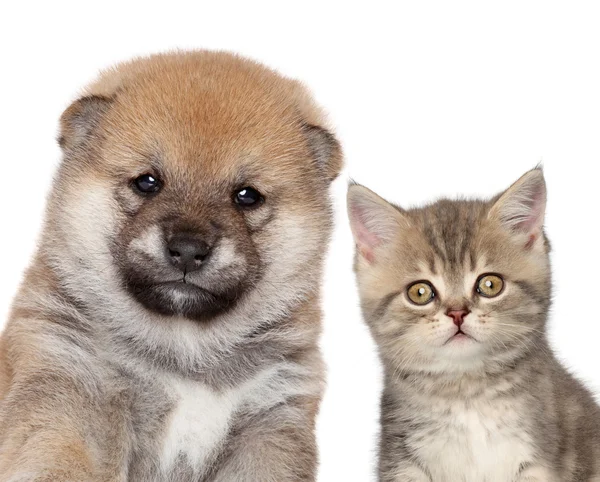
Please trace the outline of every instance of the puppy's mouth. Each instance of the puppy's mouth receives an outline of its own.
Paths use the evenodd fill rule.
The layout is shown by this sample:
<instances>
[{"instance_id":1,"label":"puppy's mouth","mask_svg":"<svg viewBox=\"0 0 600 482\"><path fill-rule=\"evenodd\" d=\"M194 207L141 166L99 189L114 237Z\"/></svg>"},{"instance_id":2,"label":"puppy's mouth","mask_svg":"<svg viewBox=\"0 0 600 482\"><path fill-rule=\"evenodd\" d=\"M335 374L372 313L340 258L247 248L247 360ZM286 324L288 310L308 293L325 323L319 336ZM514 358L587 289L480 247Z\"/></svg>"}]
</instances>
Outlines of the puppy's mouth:
<instances>
[{"instance_id":1,"label":"puppy's mouth","mask_svg":"<svg viewBox=\"0 0 600 482\"><path fill-rule=\"evenodd\" d=\"M214 292L191 282L184 277L180 279L154 282L129 282L128 287L133 296L146 308L163 315L172 316L181 316L199 321L206 321L218 314L227 310L234 306L240 295L236 290L231 290L220 293Z\"/></svg>"},{"instance_id":2,"label":"puppy's mouth","mask_svg":"<svg viewBox=\"0 0 600 482\"><path fill-rule=\"evenodd\" d=\"M211 296L218 297L216 294L210 291L191 282L184 277L184 278L178 280L158 282L153 285L157 286L169 288L177 290L184 290L181 292L189 292L193 293L195 290L199 290Z\"/></svg>"}]
</instances>

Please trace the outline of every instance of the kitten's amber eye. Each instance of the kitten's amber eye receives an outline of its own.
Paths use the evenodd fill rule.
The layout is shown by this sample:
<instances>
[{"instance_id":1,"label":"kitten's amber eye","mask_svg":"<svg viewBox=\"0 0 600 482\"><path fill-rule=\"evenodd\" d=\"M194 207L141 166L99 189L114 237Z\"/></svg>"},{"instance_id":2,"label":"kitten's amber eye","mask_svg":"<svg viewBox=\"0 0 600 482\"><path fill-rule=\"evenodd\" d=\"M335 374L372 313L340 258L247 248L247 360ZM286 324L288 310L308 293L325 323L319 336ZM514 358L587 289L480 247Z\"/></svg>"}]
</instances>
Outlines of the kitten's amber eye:
<instances>
[{"instance_id":1,"label":"kitten's amber eye","mask_svg":"<svg viewBox=\"0 0 600 482\"><path fill-rule=\"evenodd\" d=\"M429 283L425 281L418 281L409 286L407 290L407 295L410 301L418 305L423 305L427 304L432 301L435 296L435 292L433 286Z\"/></svg>"},{"instance_id":2,"label":"kitten's amber eye","mask_svg":"<svg viewBox=\"0 0 600 482\"><path fill-rule=\"evenodd\" d=\"M484 274L477 279L476 286L476 290L479 295L486 297L491 298L499 295L503 290L504 286L504 281L499 275L493 274Z\"/></svg>"}]
</instances>

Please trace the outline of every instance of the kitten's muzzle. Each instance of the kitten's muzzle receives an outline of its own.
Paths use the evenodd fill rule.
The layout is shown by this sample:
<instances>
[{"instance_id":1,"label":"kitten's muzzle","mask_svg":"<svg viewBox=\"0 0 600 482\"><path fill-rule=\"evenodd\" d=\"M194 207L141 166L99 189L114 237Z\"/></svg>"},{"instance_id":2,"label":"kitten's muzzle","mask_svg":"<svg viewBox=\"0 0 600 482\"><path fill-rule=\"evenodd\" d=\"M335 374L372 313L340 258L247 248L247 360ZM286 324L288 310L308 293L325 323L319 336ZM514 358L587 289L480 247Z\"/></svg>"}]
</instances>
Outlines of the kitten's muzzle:
<instances>
[{"instance_id":1,"label":"kitten's muzzle","mask_svg":"<svg viewBox=\"0 0 600 482\"><path fill-rule=\"evenodd\" d=\"M471 312L463 307L459 309L449 309L446 313L446 315L453 319L453 323L460 329L460 328L464 322L465 317Z\"/></svg>"}]
</instances>

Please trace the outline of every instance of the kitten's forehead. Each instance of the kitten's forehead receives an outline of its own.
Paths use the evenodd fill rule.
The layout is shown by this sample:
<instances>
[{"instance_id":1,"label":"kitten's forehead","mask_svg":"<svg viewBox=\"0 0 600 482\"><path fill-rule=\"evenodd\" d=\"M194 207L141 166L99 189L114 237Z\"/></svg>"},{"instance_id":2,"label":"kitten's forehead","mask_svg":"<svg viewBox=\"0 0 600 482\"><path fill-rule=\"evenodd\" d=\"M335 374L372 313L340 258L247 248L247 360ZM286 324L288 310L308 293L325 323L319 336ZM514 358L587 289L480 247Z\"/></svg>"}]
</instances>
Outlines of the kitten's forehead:
<instances>
[{"instance_id":1,"label":"kitten's forehead","mask_svg":"<svg viewBox=\"0 0 600 482\"><path fill-rule=\"evenodd\" d=\"M427 247L428 256L426 262L429 270L434 274L441 271L458 275L464 274L464 269L475 270L480 256L481 241L480 232L489 211L489 203L482 201L463 201L441 200L427 206L407 211L408 216L422 235Z\"/></svg>"}]
</instances>

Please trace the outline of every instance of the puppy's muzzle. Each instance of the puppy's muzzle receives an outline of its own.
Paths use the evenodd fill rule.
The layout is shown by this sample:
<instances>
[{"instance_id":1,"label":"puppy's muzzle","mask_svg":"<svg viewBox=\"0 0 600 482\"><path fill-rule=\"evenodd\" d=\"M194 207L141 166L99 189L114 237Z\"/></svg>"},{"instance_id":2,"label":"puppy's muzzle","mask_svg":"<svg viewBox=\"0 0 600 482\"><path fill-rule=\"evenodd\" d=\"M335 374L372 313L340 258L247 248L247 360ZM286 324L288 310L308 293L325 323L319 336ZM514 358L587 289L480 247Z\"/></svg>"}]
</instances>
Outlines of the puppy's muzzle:
<instances>
[{"instance_id":1,"label":"puppy's muzzle","mask_svg":"<svg viewBox=\"0 0 600 482\"><path fill-rule=\"evenodd\" d=\"M172 236L167 245L167 257L171 264L181 270L182 272L187 273L200 269L203 263L209 255L211 251L211 246L203 239L195 235L187 233L180 233Z\"/></svg>"}]
</instances>

